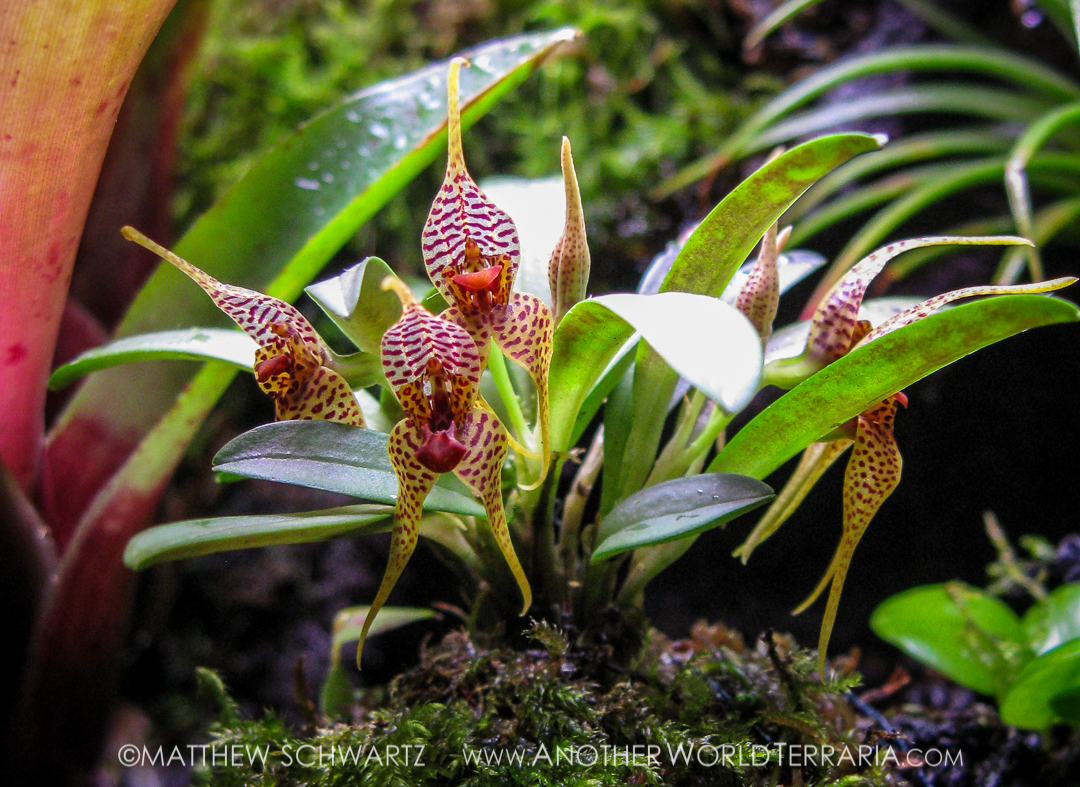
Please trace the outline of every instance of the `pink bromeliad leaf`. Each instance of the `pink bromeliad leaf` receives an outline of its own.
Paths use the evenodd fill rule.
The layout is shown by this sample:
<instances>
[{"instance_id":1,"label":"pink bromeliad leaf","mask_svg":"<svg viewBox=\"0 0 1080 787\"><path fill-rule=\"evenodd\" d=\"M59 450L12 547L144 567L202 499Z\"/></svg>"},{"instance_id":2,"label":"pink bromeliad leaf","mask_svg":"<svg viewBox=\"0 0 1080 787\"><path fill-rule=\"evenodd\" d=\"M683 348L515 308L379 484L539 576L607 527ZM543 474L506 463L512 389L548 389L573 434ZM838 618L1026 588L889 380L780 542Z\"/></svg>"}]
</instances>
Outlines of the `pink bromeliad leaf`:
<instances>
[{"instance_id":1,"label":"pink bromeliad leaf","mask_svg":"<svg viewBox=\"0 0 1080 787\"><path fill-rule=\"evenodd\" d=\"M324 420L337 421L361 427L365 425L361 411L349 385L341 375L326 365L330 358L329 348L303 315L293 306L277 298L243 288L223 283L164 248L133 228L125 227L121 230L124 237L141 245L180 269L201 287L221 310L258 343L254 370L258 384L275 401L276 420Z\"/></svg>"},{"instance_id":2,"label":"pink bromeliad leaf","mask_svg":"<svg viewBox=\"0 0 1080 787\"><path fill-rule=\"evenodd\" d=\"M392 590L416 545L423 502L440 474L453 471L481 500L497 542L523 594L525 612L531 604L531 589L511 542L502 499L501 472L510 438L497 418L477 406L482 359L472 338L460 325L425 311L402 281L388 276L382 288L394 291L402 303L402 316L383 334L381 356L385 376L407 416L391 431L387 450L398 481L399 493L396 501L389 564L364 622L357 651L358 667L367 631Z\"/></svg>"},{"instance_id":3,"label":"pink bromeliad leaf","mask_svg":"<svg viewBox=\"0 0 1080 787\"><path fill-rule=\"evenodd\" d=\"M897 403L906 404L908 399L901 393L897 393L858 416L854 448L845 472L843 499L843 530L841 540L827 571L813 592L793 613L797 615L810 606L828 586L830 591L819 637L819 671L823 676L827 648L833 627L845 578L855 549L877 511L899 483L902 461L894 437L894 422Z\"/></svg>"},{"instance_id":4,"label":"pink bromeliad leaf","mask_svg":"<svg viewBox=\"0 0 1080 787\"><path fill-rule=\"evenodd\" d=\"M445 179L434 201L422 234L422 249L429 277L450 305L443 317L463 327L472 338L480 355L481 368L486 366L491 340L512 360L528 372L537 390L537 409L543 449L542 479L546 474L550 457L549 412L547 382L555 322L550 308L533 295L512 292L520 257L518 232L510 216L496 206L479 188L466 169L462 151L458 88L459 68L467 62L460 58L451 62L448 80L448 161Z\"/></svg>"}]
</instances>

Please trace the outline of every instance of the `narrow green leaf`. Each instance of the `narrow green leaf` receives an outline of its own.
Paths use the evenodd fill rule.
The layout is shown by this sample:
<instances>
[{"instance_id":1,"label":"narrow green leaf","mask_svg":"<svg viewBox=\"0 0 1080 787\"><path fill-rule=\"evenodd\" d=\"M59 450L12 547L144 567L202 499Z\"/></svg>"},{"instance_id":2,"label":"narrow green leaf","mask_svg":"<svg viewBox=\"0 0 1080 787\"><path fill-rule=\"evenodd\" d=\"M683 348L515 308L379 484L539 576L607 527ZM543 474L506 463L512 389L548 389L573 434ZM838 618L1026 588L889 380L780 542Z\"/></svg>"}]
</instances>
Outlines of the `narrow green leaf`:
<instances>
[{"instance_id":1,"label":"narrow green leaf","mask_svg":"<svg viewBox=\"0 0 1080 787\"><path fill-rule=\"evenodd\" d=\"M362 351L379 356L382 335L401 316L401 302L394 293L382 290L381 284L384 279L396 275L379 257L369 257L334 277L308 286L304 290L323 310L343 333Z\"/></svg>"},{"instance_id":2,"label":"narrow green leaf","mask_svg":"<svg viewBox=\"0 0 1080 787\"><path fill-rule=\"evenodd\" d=\"M699 533L722 524L774 498L773 489L761 482L744 476L717 473L698 475L676 479L651 486L621 501L601 521L597 535L597 546L590 560L595 563L631 549L663 543Z\"/></svg>"},{"instance_id":3,"label":"narrow green leaf","mask_svg":"<svg viewBox=\"0 0 1080 787\"><path fill-rule=\"evenodd\" d=\"M1031 120L1052 107L1052 99L1032 95L1026 91L981 87L977 90L966 84L946 83L897 88L850 101L829 104L794 115L763 130L751 140L747 141L740 152L743 156L769 149L781 143L861 120L881 117L890 118L911 114L936 114L959 115L1000 122Z\"/></svg>"},{"instance_id":4,"label":"narrow green leaf","mask_svg":"<svg viewBox=\"0 0 1080 787\"><path fill-rule=\"evenodd\" d=\"M399 487L387 453L387 434L327 421L283 421L260 426L239 436L223 447L214 460L214 470L239 476L287 483L349 495L379 503L394 504ZM451 474L442 474L425 502L425 509L470 515L484 516L484 510L463 484Z\"/></svg>"},{"instance_id":5,"label":"narrow green leaf","mask_svg":"<svg viewBox=\"0 0 1080 787\"><path fill-rule=\"evenodd\" d=\"M1080 689L1080 640L1074 639L1036 658L1026 665L1000 702L999 711L1001 718L1005 723L1027 729L1043 730L1063 720L1059 712L1072 713L1075 709L1076 692Z\"/></svg>"},{"instance_id":6,"label":"narrow green leaf","mask_svg":"<svg viewBox=\"0 0 1080 787\"><path fill-rule=\"evenodd\" d=\"M1080 583L1070 583L1056 588L1046 599L1035 604L1027 610L1022 620L1027 640L1036 655L1041 655L1071 640L1080 639Z\"/></svg>"},{"instance_id":7,"label":"narrow green leaf","mask_svg":"<svg viewBox=\"0 0 1080 787\"><path fill-rule=\"evenodd\" d=\"M745 261L768 226L775 222L800 195L822 176L859 154L879 149L883 142L882 138L864 134L838 134L821 137L799 145L765 164L727 195L706 217L686 242L660 287L661 292L678 291L717 296L721 295L735 271Z\"/></svg>"},{"instance_id":8,"label":"narrow green leaf","mask_svg":"<svg viewBox=\"0 0 1080 787\"><path fill-rule=\"evenodd\" d=\"M821 0L786 0L777 6L746 34L743 46L744 50L753 49L770 34L789 21L806 9L821 2Z\"/></svg>"},{"instance_id":9,"label":"narrow green leaf","mask_svg":"<svg viewBox=\"0 0 1080 787\"><path fill-rule=\"evenodd\" d=\"M1018 616L1001 600L962 583L951 583L918 587L890 597L876 608L870 617L870 625L875 633L913 658L936 669L957 682L983 694L997 696L1010 677L1011 663L1004 653L1021 654L1025 650L1023 632Z\"/></svg>"},{"instance_id":10,"label":"narrow green leaf","mask_svg":"<svg viewBox=\"0 0 1080 787\"><path fill-rule=\"evenodd\" d=\"M947 45L920 45L893 48L843 60L818 72L810 78L800 81L756 112L731 136L717 152L690 165L662 184L653 196L664 197L694 182L745 154L746 146L791 111L852 80L877 74L886 74L904 70L970 73L995 78L1018 86L1032 94L1043 94L1057 101L1080 100L1080 86L1037 61L994 48Z\"/></svg>"},{"instance_id":11,"label":"narrow green leaf","mask_svg":"<svg viewBox=\"0 0 1080 787\"><path fill-rule=\"evenodd\" d=\"M1009 295L983 300L936 313L875 340L833 363L784 395L740 430L709 466L709 471L735 472L763 479L812 442L840 424L923 377L979 349L1032 327L1080 320L1076 305L1059 298L1036 295Z\"/></svg>"},{"instance_id":12,"label":"narrow green leaf","mask_svg":"<svg viewBox=\"0 0 1080 787\"><path fill-rule=\"evenodd\" d=\"M604 435L603 434L604 447L602 484L600 510L601 515L605 515L620 499L620 479L622 475L622 464L626 449L627 442L632 426L632 410L635 373L633 368L629 367L609 394L603 415Z\"/></svg>"},{"instance_id":13,"label":"narrow green leaf","mask_svg":"<svg viewBox=\"0 0 1080 787\"><path fill-rule=\"evenodd\" d=\"M191 328L137 335L116 340L84 352L73 360L57 368L49 379L50 390L59 390L69 385L75 380L92 372L118 365L140 361L167 360L221 360L252 372L255 361L256 343L242 331L216 328Z\"/></svg>"},{"instance_id":14,"label":"narrow green leaf","mask_svg":"<svg viewBox=\"0 0 1080 787\"><path fill-rule=\"evenodd\" d=\"M389 530L393 511L392 507L381 505L355 505L332 509L291 514L258 515L205 518L168 523L145 530L130 540L124 554L124 564L134 570L141 570L158 563L226 551L275 545L320 541L344 535L365 535Z\"/></svg>"}]
</instances>

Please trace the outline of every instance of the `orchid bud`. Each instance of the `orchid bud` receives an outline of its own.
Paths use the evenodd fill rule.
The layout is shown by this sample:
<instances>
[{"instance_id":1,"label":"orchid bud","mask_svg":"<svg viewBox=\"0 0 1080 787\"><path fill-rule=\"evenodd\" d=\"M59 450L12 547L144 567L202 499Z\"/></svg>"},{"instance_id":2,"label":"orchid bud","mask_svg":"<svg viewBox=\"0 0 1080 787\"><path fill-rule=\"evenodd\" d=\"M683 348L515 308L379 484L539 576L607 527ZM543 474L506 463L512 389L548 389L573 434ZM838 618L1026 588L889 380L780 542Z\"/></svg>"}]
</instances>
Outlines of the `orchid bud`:
<instances>
[{"instance_id":1,"label":"orchid bud","mask_svg":"<svg viewBox=\"0 0 1080 787\"><path fill-rule=\"evenodd\" d=\"M585 298L591 265L584 220L581 198L568 139L564 137L562 141L561 158L566 194L566 214L564 231L553 251L549 261L549 282L552 298L552 309L556 325L573 305Z\"/></svg>"}]
</instances>

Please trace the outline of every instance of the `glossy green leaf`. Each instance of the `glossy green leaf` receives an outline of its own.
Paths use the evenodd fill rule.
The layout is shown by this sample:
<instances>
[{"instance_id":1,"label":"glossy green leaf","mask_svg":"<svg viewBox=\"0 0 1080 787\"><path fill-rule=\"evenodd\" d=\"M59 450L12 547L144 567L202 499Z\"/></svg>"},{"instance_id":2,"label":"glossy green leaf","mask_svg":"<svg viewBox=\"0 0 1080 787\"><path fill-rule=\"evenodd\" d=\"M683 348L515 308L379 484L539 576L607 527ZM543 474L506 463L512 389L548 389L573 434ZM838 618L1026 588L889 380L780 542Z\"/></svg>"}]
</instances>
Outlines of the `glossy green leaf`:
<instances>
[{"instance_id":1,"label":"glossy green leaf","mask_svg":"<svg viewBox=\"0 0 1080 787\"><path fill-rule=\"evenodd\" d=\"M1080 687L1080 640L1072 640L1034 659L1023 669L1000 702L999 711L1002 720L1008 724L1027 729L1045 729L1065 719L1059 710L1067 714L1075 713L1076 692Z\"/></svg>"},{"instance_id":2,"label":"glossy green leaf","mask_svg":"<svg viewBox=\"0 0 1080 787\"><path fill-rule=\"evenodd\" d=\"M728 194L706 217L686 242L660 287L661 292L681 291L716 296L721 295L735 271L743 264L764 232L804 191L825 174L859 154L879 149L883 140L879 137L863 134L837 134L817 138L797 146L765 164Z\"/></svg>"},{"instance_id":3,"label":"glossy green leaf","mask_svg":"<svg viewBox=\"0 0 1080 787\"><path fill-rule=\"evenodd\" d=\"M913 658L936 669L957 682L983 694L997 696L1011 675L1013 659L1021 658L1025 650L1023 630L1017 615L1001 600L962 583L920 586L891 597L876 607L870 618L870 626L875 633Z\"/></svg>"},{"instance_id":4,"label":"glossy green leaf","mask_svg":"<svg viewBox=\"0 0 1080 787\"><path fill-rule=\"evenodd\" d=\"M578 411L568 444L570 446L576 445L581 436L608 397L633 364L636 353L638 337L632 336L617 353L589 392Z\"/></svg>"},{"instance_id":5,"label":"glossy green leaf","mask_svg":"<svg viewBox=\"0 0 1080 787\"><path fill-rule=\"evenodd\" d=\"M762 479L815 440L877 402L974 351L1033 327L1080 320L1076 305L1062 299L1037 295L1009 295L983 300L939 312L886 335L841 358L785 394L740 430L709 466L709 471L735 472Z\"/></svg>"},{"instance_id":6,"label":"glossy green leaf","mask_svg":"<svg viewBox=\"0 0 1080 787\"><path fill-rule=\"evenodd\" d=\"M670 292L653 295L617 294L602 296L578 303L569 311L557 329L549 387L552 392L552 450L567 450L580 406L629 338L636 332L680 375L730 412L743 408L756 391L761 371L761 342L752 326L741 313L720 299L680 292ZM700 341L687 341L688 337L700 337Z\"/></svg>"},{"instance_id":7,"label":"glossy green leaf","mask_svg":"<svg viewBox=\"0 0 1080 787\"><path fill-rule=\"evenodd\" d=\"M49 380L49 389L58 390L70 385L76 379L92 372L118 365L140 361L167 360L222 360L242 369L253 370L257 345L246 333L233 329L207 328L190 328L186 329L142 334L116 340L87 351L55 370Z\"/></svg>"},{"instance_id":8,"label":"glossy green leaf","mask_svg":"<svg viewBox=\"0 0 1080 787\"><path fill-rule=\"evenodd\" d=\"M705 218L683 246L659 288L661 293L677 291L717 296L723 293L736 270L742 265L764 233L802 193L823 175L857 155L880 147L882 139L864 134L837 134L818 138L797 146L763 165L726 196ZM657 453L664 423L678 377L649 345L641 344L638 350L635 366L633 416L626 457L619 482L621 496L628 496L642 487Z\"/></svg>"},{"instance_id":9,"label":"glossy green leaf","mask_svg":"<svg viewBox=\"0 0 1080 787\"><path fill-rule=\"evenodd\" d=\"M621 501L601 521L597 534L597 546L592 555L592 563L635 548L663 543L686 537L720 525L771 500L774 496L772 488L757 480L732 474L717 473L698 475L676 479L651 486Z\"/></svg>"},{"instance_id":10,"label":"glossy green leaf","mask_svg":"<svg viewBox=\"0 0 1080 787\"><path fill-rule=\"evenodd\" d=\"M264 425L244 433L227 444L214 458L214 469L231 475L287 483L344 494L379 503L394 504L399 487L387 454L387 434L327 421L284 421ZM450 474L443 474L425 501L424 509L471 515L484 516L484 510L463 484Z\"/></svg>"},{"instance_id":11,"label":"glossy green leaf","mask_svg":"<svg viewBox=\"0 0 1080 787\"><path fill-rule=\"evenodd\" d=\"M1038 602L1028 609L1022 620L1027 640L1036 655L1041 655L1069 641L1080 638L1080 583L1070 583L1056 588L1047 599Z\"/></svg>"},{"instance_id":12,"label":"glossy green leaf","mask_svg":"<svg viewBox=\"0 0 1080 787\"><path fill-rule=\"evenodd\" d=\"M289 514L258 515L204 518L168 523L145 530L130 540L124 554L124 564L134 570L141 570L158 563L226 551L283 544L315 542L345 535L365 535L390 530L393 507L382 505L355 505L326 510Z\"/></svg>"},{"instance_id":13,"label":"glossy green leaf","mask_svg":"<svg viewBox=\"0 0 1080 787\"><path fill-rule=\"evenodd\" d=\"M401 316L401 303L395 294L381 289L383 279L396 275L379 257L369 257L358 264L347 269L337 276L308 286L304 290L323 310L343 333L362 351L379 356L382 335Z\"/></svg>"}]
</instances>

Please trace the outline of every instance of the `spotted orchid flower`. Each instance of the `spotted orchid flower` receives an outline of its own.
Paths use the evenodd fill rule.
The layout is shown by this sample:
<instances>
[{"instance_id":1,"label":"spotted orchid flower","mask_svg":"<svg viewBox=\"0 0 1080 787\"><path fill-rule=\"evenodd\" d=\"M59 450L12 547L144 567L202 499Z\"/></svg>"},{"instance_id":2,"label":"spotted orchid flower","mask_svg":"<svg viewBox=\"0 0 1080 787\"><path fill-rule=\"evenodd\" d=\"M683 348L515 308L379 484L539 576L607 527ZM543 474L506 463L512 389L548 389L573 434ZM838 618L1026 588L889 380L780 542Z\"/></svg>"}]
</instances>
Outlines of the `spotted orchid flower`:
<instances>
[{"instance_id":1,"label":"spotted orchid flower","mask_svg":"<svg viewBox=\"0 0 1080 787\"><path fill-rule=\"evenodd\" d=\"M907 407L907 397L901 392L895 392L829 434L830 440L810 444L787 485L744 543L735 553L745 562L756 545L773 533L791 515L824 471L850 447L854 447L845 472L843 494L843 527L840 543L825 574L809 597L795 611L795 615L807 609L828 587L830 591L819 638L819 668L822 672L844 582L854 551L875 514L900 481L902 461L893 433L897 404ZM931 245L968 245L1011 244L1027 242L1016 238L978 238L932 237L892 243L861 260L830 290L813 315L806 347L800 357L779 363L790 371L806 376L890 332L924 318L951 301L974 296L1049 292L1073 283L1075 278L1064 278L1024 285L968 287L933 297L892 317L875 328L858 316L867 287L889 260L906 250ZM785 380L782 374L772 376L772 380Z\"/></svg>"},{"instance_id":2,"label":"spotted orchid flower","mask_svg":"<svg viewBox=\"0 0 1080 787\"><path fill-rule=\"evenodd\" d=\"M460 325L432 314L422 307L400 280L388 276L382 287L396 293L402 304L402 316L385 332L381 344L381 359L385 376L406 415L389 434L388 453L398 481L389 563L363 626L357 655L358 665L366 633L391 591L416 546L423 503L440 474L452 472L483 502L494 536L520 588L524 602L522 614L531 606L531 589L512 545L502 499L501 469L508 450L508 434L494 415L478 406L478 390L481 373L481 359L473 339Z\"/></svg>"},{"instance_id":3,"label":"spotted orchid flower","mask_svg":"<svg viewBox=\"0 0 1080 787\"><path fill-rule=\"evenodd\" d=\"M180 269L209 295L215 304L257 343L254 371L258 385L274 400L276 420L321 420L336 421L362 427L365 423L358 403L350 386L343 376L329 366L332 356L329 348L303 315L293 306L277 298L243 288L223 283L159 245L131 227L123 227L124 237L141 245Z\"/></svg>"},{"instance_id":4,"label":"spotted orchid flower","mask_svg":"<svg viewBox=\"0 0 1080 787\"><path fill-rule=\"evenodd\" d=\"M459 70L467 61L458 57L451 62L448 80L448 160L445 178L432 206L422 233L422 249L427 271L435 286L451 306L441 316L465 329L476 344L481 369L485 368L492 341L512 360L528 372L537 390L537 410L543 448L544 467L540 477L546 473L550 451L547 379L552 351L554 319L548 306L531 294L516 292L512 289L520 258L518 230L510 216L495 205L480 189L467 170L463 156L458 92Z\"/></svg>"}]
</instances>

